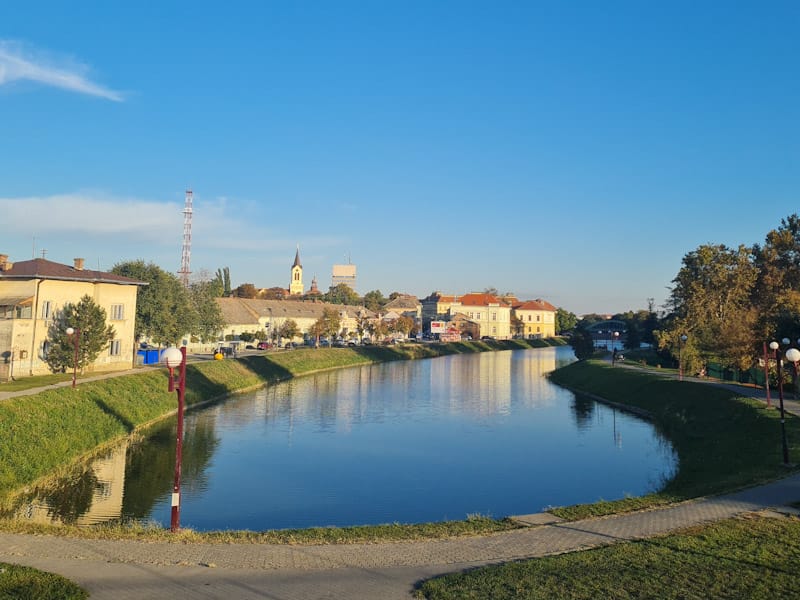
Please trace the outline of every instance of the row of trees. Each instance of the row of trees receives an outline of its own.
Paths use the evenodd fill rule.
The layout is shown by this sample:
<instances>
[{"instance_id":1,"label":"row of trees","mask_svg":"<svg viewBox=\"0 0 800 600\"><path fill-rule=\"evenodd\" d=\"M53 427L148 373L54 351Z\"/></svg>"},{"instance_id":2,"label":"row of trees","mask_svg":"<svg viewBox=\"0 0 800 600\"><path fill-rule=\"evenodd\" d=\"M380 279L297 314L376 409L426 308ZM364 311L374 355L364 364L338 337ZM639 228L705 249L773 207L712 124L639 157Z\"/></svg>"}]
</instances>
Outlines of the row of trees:
<instances>
[{"instance_id":1,"label":"row of trees","mask_svg":"<svg viewBox=\"0 0 800 600\"><path fill-rule=\"evenodd\" d=\"M767 233L763 244L733 248L722 245L703 245L685 255L680 269L674 280L668 302L668 314L657 336L659 347L675 352L681 335L687 335L687 341L681 346L685 357L694 366L712 360L731 367L748 368L753 364L753 357L761 355L764 342L786 338L797 340L800 335L800 216L793 214L781 220L780 226Z\"/></svg>"},{"instance_id":2,"label":"row of trees","mask_svg":"<svg viewBox=\"0 0 800 600\"><path fill-rule=\"evenodd\" d=\"M794 341L800 339L800 216L793 214L781 220L779 227L768 232L763 244L743 245L733 248L720 244L704 244L686 254L673 281L663 315L658 317L650 300L648 310L621 314L613 317L627 322L628 347L638 347L640 342L654 343L661 353L674 358L680 353L686 369L699 371L707 363L714 362L730 368L748 369L762 356L765 342L787 338ZM572 344L584 354L591 352L590 340L582 330L593 321L589 314L578 325Z\"/></svg>"},{"instance_id":3,"label":"row of trees","mask_svg":"<svg viewBox=\"0 0 800 600\"><path fill-rule=\"evenodd\" d=\"M179 344L185 335L189 335L203 342L213 342L225 324L221 311L215 299L219 294L219 283L216 279L194 282L187 289L183 286L177 276L162 269L154 264L139 260L119 263L112 268L113 273L142 281L149 285L139 287L137 300L135 334L137 340L148 339L158 345Z\"/></svg>"}]
</instances>

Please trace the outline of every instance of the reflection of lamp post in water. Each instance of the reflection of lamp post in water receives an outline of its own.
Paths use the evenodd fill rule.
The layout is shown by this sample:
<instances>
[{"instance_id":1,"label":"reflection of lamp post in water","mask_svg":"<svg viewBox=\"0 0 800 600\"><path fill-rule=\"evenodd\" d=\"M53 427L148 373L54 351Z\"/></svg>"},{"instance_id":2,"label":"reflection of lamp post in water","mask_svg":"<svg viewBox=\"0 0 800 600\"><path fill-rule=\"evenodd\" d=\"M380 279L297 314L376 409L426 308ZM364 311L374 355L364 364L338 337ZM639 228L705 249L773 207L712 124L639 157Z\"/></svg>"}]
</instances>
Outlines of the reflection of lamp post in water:
<instances>
[{"instance_id":1,"label":"reflection of lamp post in water","mask_svg":"<svg viewBox=\"0 0 800 600\"><path fill-rule=\"evenodd\" d=\"M169 369L169 392L177 391L178 403L176 445L176 459L174 477L174 484L171 505L171 531L176 532L180 526L180 496L183 428L183 421L186 373L186 347L182 345L180 349L174 347L168 348L162 352L161 360ZM179 368L177 382L174 376L174 368Z\"/></svg>"},{"instance_id":2,"label":"reflection of lamp post in water","mask_svg":"<svg viewBox=\"0 0 800 600\"><path fill-rule=\"evenodd\" d=\"M782 360L778 352L779 346L778 342L774 341L768 345L774 352L777 365L780 415L782 443L783 462L785 466L789 465L788 445L785 426L785 418L783 392L783 385ZM789 339L783 339L784 343L788 343Z\"/></svg>"},{"instance_id":3,"label":"reflection of lamp post in water","mask_svg":"<svg viewBox=\"0 0 800 600\"><path fill-rule=\"evenodd\" d=\"M80 328L76 328L68 327L65 331L68 336L73 336L74 353L73 360L73 370L72 387L75 388L76 386L76 377L78 361L79 349L81 332Z\"/></svg>"}]
</instances>

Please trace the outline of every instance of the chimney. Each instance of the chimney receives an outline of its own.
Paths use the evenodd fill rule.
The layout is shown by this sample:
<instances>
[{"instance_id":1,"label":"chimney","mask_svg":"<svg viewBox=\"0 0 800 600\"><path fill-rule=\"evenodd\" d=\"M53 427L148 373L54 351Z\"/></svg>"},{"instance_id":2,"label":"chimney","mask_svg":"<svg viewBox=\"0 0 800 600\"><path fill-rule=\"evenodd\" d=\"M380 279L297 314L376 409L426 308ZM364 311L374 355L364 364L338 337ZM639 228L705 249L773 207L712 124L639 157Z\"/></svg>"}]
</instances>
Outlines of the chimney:
<instances>
[{"instance_id":1,"label":"chimney","mask_svg":"<svg viewBox=\"0 0 800 600\"><path fill-rule=\"evenodd\" d=\"M8 262L8 255L4 254L0 254L0 271L7 271L11 269L14 263Z\"/></svg>"},{"instance_id":2,"label":"chimney","mask_svg":"<svg viewBox=\"0 0 800 600\"><path fill-rule=\"evenodd\" d=\"M74 258L74 269L77 271L82 271L84 268L84 258Z\"/></svg>"}]
</instances>

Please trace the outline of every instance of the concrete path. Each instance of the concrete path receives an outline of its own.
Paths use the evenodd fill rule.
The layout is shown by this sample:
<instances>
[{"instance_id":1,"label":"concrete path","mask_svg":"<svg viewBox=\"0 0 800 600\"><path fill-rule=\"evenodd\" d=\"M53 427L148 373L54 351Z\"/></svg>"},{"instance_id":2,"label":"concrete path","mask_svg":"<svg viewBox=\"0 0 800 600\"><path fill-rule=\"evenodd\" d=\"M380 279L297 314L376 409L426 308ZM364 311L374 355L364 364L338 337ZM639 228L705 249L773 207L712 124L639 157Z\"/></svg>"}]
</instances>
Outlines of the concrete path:
<instances>
[{"instance_id":1,"label":"concrete path","mask_svg":"<svg viewBox=\"0 0 800 600\"><path fill-rule=\"evenodd\" d=\"M228 544L175 544L164 542L108 541L11 534L0 534L0 561L27 565L64 575L89 590L93 600L134 600L156 598L186 599L195 598L228 600L256 598L280 600L301 599L409 599L416 583L430 576L488 564L596 547L624 540L638 539L746 513L771 509L796 514L796 510L781 507L800 500L800 473L774 483L723 496L689 502L667 508L576 522L558 522L493 535L437 541L315 546Z\"/></svg>"}]
</instances>

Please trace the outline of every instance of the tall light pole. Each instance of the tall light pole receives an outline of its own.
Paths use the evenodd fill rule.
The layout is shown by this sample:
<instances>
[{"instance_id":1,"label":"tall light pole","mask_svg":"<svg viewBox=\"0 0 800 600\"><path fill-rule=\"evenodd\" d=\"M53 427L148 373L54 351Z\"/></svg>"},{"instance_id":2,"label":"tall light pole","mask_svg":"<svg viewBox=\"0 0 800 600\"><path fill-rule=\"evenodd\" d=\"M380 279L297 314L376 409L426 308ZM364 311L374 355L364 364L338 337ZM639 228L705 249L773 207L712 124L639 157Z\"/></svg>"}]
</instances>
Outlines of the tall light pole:
<instances>
[{"instance_id":1,"label":"tall light pole","mask_svg":"<svg viewBox=\"0 0 800 600\"><path fill-rule=\"evenodd\" d=\"M76 379L79 351L80 338L81 332L80 328L76 328L68 327L65 331L68 336L73 336L74 353L73 360L73 370L72 387L75 388L76 386Z\"/></svg>"},{"instance_id":2,"label":"tall light pole","mask_svg":"<svg viewBox=\"0 0 800 600\"><path fill-rule=\"evenodd\" d=\"M779 397L780 417L782 441L783 465L788 466L789 464L788 442L786 434L783 389L782 359L778 354L779 345L777 341L772 341L769 346L774 352L777 365L777 370ZM788 339L784 339L784 343L788 343Z\"/></svg>"},{"instance_id":3,"label":"tall light pole","mask_svg":"<svg viewBox=\"0 0 800 600\"><path fill-rule=\"evenodd\" d=\"M682 353L682 348L683 344L688 340L688 336L684 334L679 337L679 380L682 381L683 379L683 374Z\"/></svg>"},{"instance_id":4,"label":"tall light pole","mask_svg":"<svg viewBox=\"0 0 800 600\"><path fill-rule=\"evenodd\" d=\"M180 526L180 509L181 501L180 497L183 429L183 421L186 375L186 347L182 345L180 349L173 347L168 348L162 352L161 361L168 367L169 375L169 392L177 391L178 403L176 445L176 459L174 475L174 483L171 501L171 531L176 532ZM177 382L174 374L174 368L179 368Z\"/></svg>"}]
</instances>

